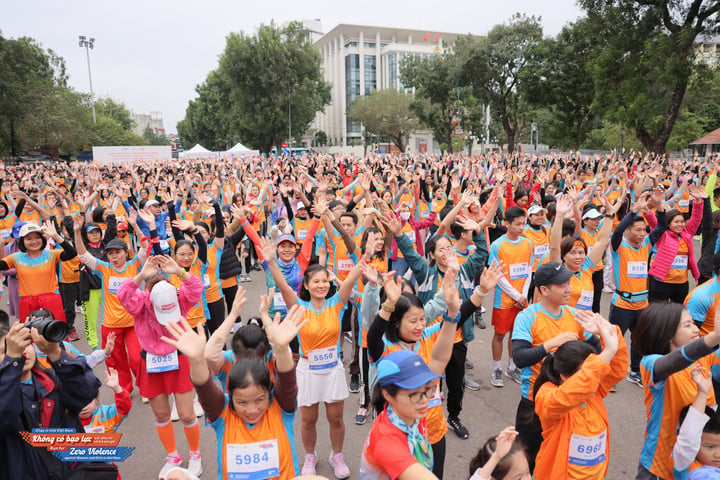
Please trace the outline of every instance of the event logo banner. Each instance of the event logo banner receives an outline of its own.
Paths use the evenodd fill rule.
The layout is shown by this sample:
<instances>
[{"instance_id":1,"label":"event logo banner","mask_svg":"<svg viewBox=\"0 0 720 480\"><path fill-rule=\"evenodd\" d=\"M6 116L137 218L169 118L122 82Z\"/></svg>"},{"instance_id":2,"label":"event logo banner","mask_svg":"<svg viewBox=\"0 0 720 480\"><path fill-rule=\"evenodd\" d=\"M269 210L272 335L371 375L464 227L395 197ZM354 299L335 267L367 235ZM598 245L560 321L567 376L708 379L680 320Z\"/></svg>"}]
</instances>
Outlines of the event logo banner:
<instances>
[{"instance_id":1,"label":"event logo banner","mask_svg":"<svg viewBox=\"0 0 720 480\"><path fill-rule=\"evenodd\" d=\"M127 459L136 447L118 447L122 434L118 433L92 433L78 432L71 428L35 428L30 432L24 431L20 433L23 439L32 446L44 448L51 452L63 462L121 462Z\"/></svg>"}]
</instances>

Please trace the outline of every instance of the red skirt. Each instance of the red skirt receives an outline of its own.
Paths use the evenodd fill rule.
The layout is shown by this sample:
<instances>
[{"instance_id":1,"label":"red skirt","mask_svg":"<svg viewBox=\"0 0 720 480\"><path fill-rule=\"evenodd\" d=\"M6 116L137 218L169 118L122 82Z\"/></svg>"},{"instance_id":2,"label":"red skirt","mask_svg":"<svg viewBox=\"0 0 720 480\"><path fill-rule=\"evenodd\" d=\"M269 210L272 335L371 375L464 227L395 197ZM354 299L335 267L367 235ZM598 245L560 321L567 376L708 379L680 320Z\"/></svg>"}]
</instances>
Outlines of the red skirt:
<instances>
[{"instance_id":1,"label":"red skirt","mask_svg":"<svg viewBox=\"0 0 720 480\"><path fill-rule=\"evenodd\" d=\"M136 379L142 397L149 398L153 398L161 394L183 393L194 389L190 379L190 368L189 359L184 355L178 355L179 370L154 373L148 373L146 359L142 357L139 378Z\"/></svg>"}]
</instances>

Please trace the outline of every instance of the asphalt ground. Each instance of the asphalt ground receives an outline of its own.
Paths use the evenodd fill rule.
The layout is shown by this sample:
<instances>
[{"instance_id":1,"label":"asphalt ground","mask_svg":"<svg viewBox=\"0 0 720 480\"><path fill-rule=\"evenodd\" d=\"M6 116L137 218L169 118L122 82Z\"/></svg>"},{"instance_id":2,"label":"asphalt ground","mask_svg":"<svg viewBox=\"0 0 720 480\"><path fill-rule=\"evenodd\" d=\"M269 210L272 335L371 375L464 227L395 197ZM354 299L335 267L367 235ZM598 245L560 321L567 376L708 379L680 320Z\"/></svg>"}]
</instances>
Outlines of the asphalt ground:
<instances>
[{"instance_id":1,"label":"asphalt ground","mask_svg":"<svg viewBox=\"0 0 720 480\"><path fill-rule=\"evenodd\" d=\"M469 478L468 467L470 460L489 437L494 436L507 426L514 424L517 405L520 397L519 386L506 376L504 388L494 388L490 383L492 364L490 348L492 333L489 313L492 307L492 297L487 297L484 306L488 312L484 315L488 328L483 330L476 328L476 339L468 345L468 358L475 366L466 372L481 385L478 391L465 391L461 419L470 431L469 439L461 440L450 430L447 434L447 449L444 478L451 480ZM609 414L611 451L608 479L634 479L644 434L645 420L644 394L642 387L623 381L618 386L618 392L607 396L606 403ZM131 456L119 465L122 479L154 479L163 465L166 454L156 433L154 419L149 405L142 403L136 388L132 395L133 407L127 419L120 425L118 432L123 434L120 445L136 447ZM351 393L345 404L345 421L346 429L344 455L352 473L352 478L357 478L362 447L371 426L371 419L360 427L353 422L358 406L358 394ZM217 478L217 443L213 428L201 426L201 449L203 456L203 478ZM318 426L318 442L316 450L319 456L318 474L334 478L327 460L330 451L328 425L321 408ZM243 310L244 318L257 315L260 295L266 292L265 279L263 272L252 272L252 282L242 284L247 291L248 301ZM176 421L175 428L178 448L187 466L188 449L181 423ZM81 351L88 353L89 349L83 335L83 317L78 313L75 324L82 339L74 344ZM296 450L301 465L305 454L300 439L300 415L298 411L295 422ZM112 392L103 386L100 397L103 404L113 402ZM603 293L601 314L608 315L610 295ZM344 342L346 372L352 353L350 343ZM102 380L105 367L101 364L96 369L96 373ZM503 364L507 363L507 352L503 352Z\"/></svg>"}]
</instances>

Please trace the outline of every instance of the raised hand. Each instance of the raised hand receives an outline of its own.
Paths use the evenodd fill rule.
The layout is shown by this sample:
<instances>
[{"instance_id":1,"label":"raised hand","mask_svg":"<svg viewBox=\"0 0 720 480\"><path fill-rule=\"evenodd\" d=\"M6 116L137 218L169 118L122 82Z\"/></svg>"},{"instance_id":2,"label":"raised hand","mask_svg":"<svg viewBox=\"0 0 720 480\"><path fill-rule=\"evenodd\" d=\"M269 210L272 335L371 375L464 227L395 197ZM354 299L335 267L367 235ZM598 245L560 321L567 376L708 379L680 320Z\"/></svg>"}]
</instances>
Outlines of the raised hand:
<instances>
[{"instance_id":1,"label":"raised hand","mask_svg":"<svg viewBox=\"0 0 720 480\"><path fill-rule=\"evenodd\" d=\"M155 223L155 218L154 216L149 210L145 209L140 209L138 212L138 216L145 222L149 225L154 225Z\"/></svg>"},{"instance_id":2,"label":"raised hand","mask_svg":"<svg viewBox=\"0 0 720 480\"><path fill-rule=\"evenodd\" d=\"M146 260L140 272L143 279L147 279L157 274L159 269L159 261L160 257L156 256L149 256Z\"/></svg>"},{"instance_id":3,"label":"raised hand","mask_svg":"<svg viewBox=\"0 0 720 480\"><path fill-rule=\"evenodd\" d=\"M500 459L504 458L511 450L514 442L519 433L511 426L504 429L496 438L496 446L495 450L492 454L495 458Z\"/></svg>"},{"instance_id":4,"label":"raised hand","mask_svg":"<svg viewBox=\"0 0 720 480\"><path fill-rule=\"evenodd\" d=\"M81 231L83 225L84 225L85 221L84 216L79 214L72 217L73 221L73 230L76 231Z\"/></svg>"},{"instance_id":5,"label":"raised hand","mask_svg":"<svg viewBox=\"0 0 720 480\"><path fill-rule=\"evenodd\" d=\"M697 385L699 393L706 395L712 390L712 376L706 375L705 368L701 365L696 363L693 367L691 371L691 377L695 384Z\"/></svg>"},{"instance_id":6,"label":"raised hand","mask_svg":"<svg viewBox=\"0 0 720 480\"><path fill-rule=\"evenodd\" d=\"M325 215L329 212L327 201L323 193L317 198L312 207L313 214L319 216Z\"/></svg>"},{"instance_id":7,"label":"raised hand","mask_svg":"<svg viewBox=\"0 0 720 480\"><path fill-rule=\"evenodd\" d=\"M367 280L367 282L373 285L377 284L379 279L379 274L375 267L370 264L366 262L360 262L360 267L363 275Z\"/></svg>"},{"instance_id":8,"label":"raised hand","mask_svg":"<svg viewBox=\"0 0 720 480\"><path fill-rule=\"evenodd\" d=\"M495 288L498 282L503 276L503 271L504 263L501 261L494 261L491 265L484 269L481 275L478 287L481 289L481 294L485 295Z\"/></svg>"},{"instance_id":9,"label":"raised hand","mask_svg":"<svg viewBox=\"0 0 720 480\"><path fill-rule=\"evenodd\" d=\"M189 231L194 229L195 225L192 221L188 220L181 219L177 219L171 222L173 227L180 229L182 231Z\"/></svg>"},{"instance_id":10,"label":"raised hand","mask_svg":"<svg viewBox=\"0 0 720 480\"><path fill-rule=\"evenodd\" d=\"M265 260L269 263L276 261L276 247L274 243L270 239L266 237L261 237L260 242L262 247L261 252Z\"/></svg>"},{"instance_id":11,"label":"raised hand","mask_svg":"<svg viewBox=\"0 0 720 480\"><path fill-rule=\"evenodd\" d=\"M267 325L271 320L269 314L269 309L272 304L275 292L275 287L271 287L266 294L262 294L260 297L260 302L259 311L260 315L263 325Z\"/></svg>"},{"instance_id":12,"label":"raised hand","mask_svg":"<svg viewBox=\"0 0 720 480\"><path fill-rule=\"evenodd\" d=\"M279 313L276 314L272 322L265 326L265 330L270 344L275 351L287 348L291 341L296 338L298 333L304 327L308 320L305 317L305 307L296 304L291 307L288 313L282 322Z\"/></svg>"},{"instance_id":13,"label":"raised hand","mask_svg":"<svg viewBox=\"0 0 720 480\"><path fill-rule=\"evenodd\" d=\"M476 232L480 232L480 224L471 218L466 216L458 216L456 221L464 230L468 230ZM472 199L471 202L472 204Z\"/></svg>"},{"instance_id":14,"label":"raised hand","mask_svg":"<svg viewBox=\"0 0 720 480\"><path fill-rule=\"evenodd\" d=\"M389 229L396 236L400 234L402 230L402 225L400 221L392 211L388 211L381 217L381 221L385 227Z\"/></svg>"},{"instance_id":15,"label":"raised hand","mask_svg":"<svg viewBox=\"0 0 720 480\"><path fill-rule=\"evenodd\" d=\"M128 217L128 224L133 227L137 226L138 211L132 208L129 210Z\"/></svg>"},{"instance_id":16,"label":"raised hand","mask_svg":"<svg viewBox=\"0 0 720 480\"><path fill-rule=\"evenodd\" d=\"M163 255L161 256L156 256L158 265L164 272L173 275L179 275L184 271L176 262L173 258L167 255Z\"/></svg>"},{"instance_id":17,"label":"raised hand","mask_svg":"<svg viewBox=\"0 0 720 480\"><path fill-rule=\"evenodd\" d=\"M193 330L188 323L185 318L181 317L179 322L170 322L165 326L171 337L162 336L161 340L177 349L188 357L188 359L195 360L204 359L204 355L206 343L204 328L199 328L198 333Z\"/></svg>"},{"instance_id":18,"label":"raised hand","mask_svg":"<svg viewBox=\"0 0 720 480\"><path fill-rule=\"evenodd\" d=\"M103 350L106 357L110 357L113 351L115 346L116 334L115 332L110 332L107 337L106 340L106 344Z\"/></svg>"},{"instance_id":19,"label":"raised hand","mask_svg":"<svg viewBox=\"0 0 720 480\"><path fill-rule=\"evenodd\" d=\"M116 392L121 391L122 387L120 386L119 377L117 370L111 367L108 367L104 384L109 388Z\"/></svg>"},{"instance_id":20,"label":"raised hand","mask_svg":"<svg viewBox=\"0 0 720 480\"><path fill-rule=\"evenodd\" d=\"M447 266L447 269L451 271L456 275L459 273L460 267L456 252L453 247L448 248L443 252Z\"/></svg>"},{"instance_id":21,"label":"raised hand","mask_svg":"<svg viewBox=\"0 0 720 480\"><path fill-rule=\"evenodd\" d=\"M402 293L402 279L400 276L396 276L393 270L386 275L384 285L383 287L386 295L386 299L387 303L394 305L396 304Z\"/></svg>"},{"instance_id":22,"label":"raised hand","mask_svg":"<svg viewBox=\"0 0 720 480\"><path fill-rule=\"evenodd\" d=\"M233 218L239 221L241 221L247 217L247 212L245 208L244 207L240 207L232 203L230 207Z\"/></svg>"},{"instance_id":23,"label":"raised hand","mask_svg":"<svg viewBox=\"0 0 720 480\"><path fill-rule=\"evenodd\" d=\"M232 305L228 316L234 316L238 319L240 317L242 308L247 301L246 292L243 286L238 286L235 298Z\"/></svg>"}]
</instances>

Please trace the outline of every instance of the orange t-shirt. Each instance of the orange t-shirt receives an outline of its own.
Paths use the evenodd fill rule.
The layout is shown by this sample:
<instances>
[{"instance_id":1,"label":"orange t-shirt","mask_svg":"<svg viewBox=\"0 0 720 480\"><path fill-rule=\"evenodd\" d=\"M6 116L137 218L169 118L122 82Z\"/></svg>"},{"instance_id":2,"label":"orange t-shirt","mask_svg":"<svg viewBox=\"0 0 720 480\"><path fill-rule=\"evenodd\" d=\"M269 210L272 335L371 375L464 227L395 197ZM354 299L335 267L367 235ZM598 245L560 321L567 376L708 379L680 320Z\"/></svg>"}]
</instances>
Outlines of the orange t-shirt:
<instances>
[{"instance_id":1,"label":"orange t-shirt","mask_svg":"<svg viewBox=\"0 0 720 480\"><path fill-rule=\"evenodd\" d=\"M31 257L26 253L22 252L16 252L2 259L8 266L8 268L16 268L19 285L19 294L21 297L53 293L59 293L56 268L60 260L60 256L63 250L43 250L39 256Z\"/></svg>"}]
</instances>

